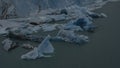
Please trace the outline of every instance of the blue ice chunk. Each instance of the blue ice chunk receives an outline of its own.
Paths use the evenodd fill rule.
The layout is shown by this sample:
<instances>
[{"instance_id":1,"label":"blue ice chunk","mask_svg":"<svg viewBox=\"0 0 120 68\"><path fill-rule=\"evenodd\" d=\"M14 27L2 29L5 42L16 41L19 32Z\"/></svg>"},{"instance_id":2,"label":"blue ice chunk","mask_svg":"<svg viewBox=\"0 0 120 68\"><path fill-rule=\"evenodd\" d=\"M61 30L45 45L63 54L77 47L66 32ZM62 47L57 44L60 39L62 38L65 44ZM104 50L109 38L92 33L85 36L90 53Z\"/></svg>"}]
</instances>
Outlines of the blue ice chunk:
<instances>
[{"instance_id":1,"label":"blue ice chunk","mask_svg":"<svg viewBox=\"0 0 120 68\"><path fill-rule=\"evenodd\" d=\"M75 31L67 30L60 30L57 35L56 38L59 39L60 39L66 42L74 43L81 44L89 41L87 36L83 35L79 35L75 33L73 32Z\"/></svg>"},{"instance_id":2,"label":"blue ice chunk","mask_svg":"<svg viewBox=\"0 0 120 68\"><path fill-rule=\"evenodd\" d=\"M49 54L47 53L53 53L54 52L54 48L50 42L49 40L50 38L49 34L41 43L41 44L38 45L38 47L36 47L31 51L21 56L21 59L35 59L43 57L51 57L51 55L44 55L45 53Z\"/></svg>"},{"instance_id":3,"label":"blue ice chunk","mask_svg":"<svg viewBox=\"0 0 120 68\"><path fill-rule=\"evenodd\" d=\"M38 47L38 51L44 53L53 53L54 52L54 48L50 42L49 40L50 38L49 34L41 43Z\"/></svg>"},{"instance_id":4,"label":"blue ice chunk","mask_svg":"<svg viewBox=\"0 0 120 68\"><path fill-rule=\"evenodd\" d=\"M76 20L73 24L81 27L83 30L88 31L94 31L95 27L95 26L91 20L87 17L85 18L80 18Z\"/></svg>"},{"instance_id":5,"label":"blue ice chunk","mask_svg":"<svg viewBox=\"0 0 120 68\"><path fill-rule=\"evenodd\" d=\"M80 26L81 28L85 28L83 27L86 26L87 22L84 18L82 18L78 19L75 23L74 21L74 25Z\"/></svg>"}]
</instances>

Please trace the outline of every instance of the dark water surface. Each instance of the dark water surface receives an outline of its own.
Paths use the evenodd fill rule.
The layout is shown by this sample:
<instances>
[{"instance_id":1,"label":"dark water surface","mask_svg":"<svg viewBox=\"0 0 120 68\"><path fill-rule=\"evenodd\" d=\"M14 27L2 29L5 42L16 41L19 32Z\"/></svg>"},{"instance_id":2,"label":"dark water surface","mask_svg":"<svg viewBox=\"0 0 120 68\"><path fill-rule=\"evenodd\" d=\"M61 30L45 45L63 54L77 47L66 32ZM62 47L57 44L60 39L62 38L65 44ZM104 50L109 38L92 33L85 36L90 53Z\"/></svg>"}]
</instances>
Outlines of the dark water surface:
<instances>
[{"instance_id":1,"label":"dark water surface","mask_svg":"<svg viewBox=\"0 0 120 68\"><path fill-rule=\"evenodd\" d=\"M90 38L90 42L84 45L79 46L79 45L67 43L63 43L53 42L52 43L55 48L55 55L51 58L43 58L35 60L27 60L29 61L22 60L21 61L20 56L28 51L28 50L23 49L19 47L20 48L16 48L16 49L9 52L5 52L2 47L0 42L0 68L120 68L120 67L116 66L119 64L120 60L120 24L120 2L115 2L117 3L109 3L102 8L95 11L98 12L102 12L107 14L108 16L108 18L100 19L95 20L95 22L99 27L96 31L95 33L89 34L88 34ZM36 43L32 43L33 45L38 44ZM0 37L0 40L2 40L2 37Z\"/></svg>"}]
</instances>

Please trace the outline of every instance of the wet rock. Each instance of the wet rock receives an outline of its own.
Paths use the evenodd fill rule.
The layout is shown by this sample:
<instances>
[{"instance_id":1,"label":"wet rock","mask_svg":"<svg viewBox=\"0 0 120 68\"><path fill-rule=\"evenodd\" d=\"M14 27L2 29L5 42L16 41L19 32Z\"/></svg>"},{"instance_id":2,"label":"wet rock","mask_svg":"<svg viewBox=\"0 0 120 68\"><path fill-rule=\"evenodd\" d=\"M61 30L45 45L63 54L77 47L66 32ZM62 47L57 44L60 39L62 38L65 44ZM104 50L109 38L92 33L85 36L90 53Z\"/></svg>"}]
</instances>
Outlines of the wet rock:
<instances>
[{"instance_id":1,"label":"wet rock","mask_svg":"<svg viewBox=\"0 0 120 68\"><path fill-rule=\"evenodd\" d=\"M60 12L60 14L66 14L67 16L68 13L66 9L62 9Z\"/></svg>"},{"instance_id":2,"label":"wet rock","mask_svg":"<svg viewBox=\"0 0 120 68\"><path fill-rule=\"evenodd\" d=\"M38 23L34 22L30 22L31 25L40 25Z\"/></svg>"},{"instance_id":3,"label":"wet rock","mask_svg":"<svg viewBox=\"0 0 120 68\"><path fill-rule=\"evenodd\" d=\"M31 51L21 56L21 59L26 59L30 60L31 59L35 59L43 57L51 57L51 55L45 55L45 53L49 54L47 53L53 53L54 51L54 49L51 43L49 42L50 36L49 35L41 42L42 43L37 46L39 47L36 47Z\"/></svg>"},{"instance_id":4,"label":"wet rock","mask_svg":"<svg viewBox=\"0 0 120 68\"><path fill-rule=\"evenodd\" d=\"M8 38L8 39L3 40L2 43L4 50L8 51L18 46L17 45L17 44Z\"/></svg>"},{"instance_id":5,"label":"wet rock","mask_svg":"<svg viewBox=\"0 0 120 68\"><path fill-rule=\"evenodd\" d=\"M33 49L34 47L32 45L28 44L24 44L23 43L22 48L29 49Z\"/></svg>"}]
</instances>

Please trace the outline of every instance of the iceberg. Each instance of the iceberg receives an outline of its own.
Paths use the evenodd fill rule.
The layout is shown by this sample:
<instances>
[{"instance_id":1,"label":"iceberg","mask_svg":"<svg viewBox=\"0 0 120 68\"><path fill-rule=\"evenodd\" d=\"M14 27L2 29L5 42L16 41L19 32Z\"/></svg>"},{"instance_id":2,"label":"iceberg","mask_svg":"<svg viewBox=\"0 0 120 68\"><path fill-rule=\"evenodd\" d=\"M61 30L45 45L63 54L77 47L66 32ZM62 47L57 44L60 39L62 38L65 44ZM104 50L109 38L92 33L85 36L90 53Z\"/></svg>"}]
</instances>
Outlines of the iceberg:
<instances>
[{"instance_id":1,"label":"iceberg","mask_svg":"<svg viewBox=\"0 0 120 68\"><path fill-rule=\"evenodd\" d=\"M14 48L17 47L16 43L15 43L11 40L9 38L2 41L2 42L4 50L9 51L9 50Z\"/></svg>"},{"instance_id":2,"label":"iceberg","mask_svg":"<svg viewBox=\"0 0 120 68\"><path fill-rule=\"evenodd\" d=\"M41 43L41 44L38 45L38 47L36 47L31 51L21 56L21 59L35 59L43 57L51 57L51 55L46 55L44 54L49 54L54 53L54 48L50 42L49 40L50 38L49 34Z\"/></svg>"},{"instance_id":3,"label":"iceberg","mask_svg":"<svg viewBox=\"0 0 120 68\"><path fill-rule=\"evenodd\" d=\"M78 26L73 24L73 22L76 20L71 20L71 21L63 25L62 26L60 29L68 30L77 31L83 31L83 29L82 28Z\"/></svg>"},{"instance_id":4,"label":"iceberg","mask_svg":"<svg viewBox=\"0 0 120 68\"><path fill-rule=\"evenodd\" d=\"M84 30L86 31L90 31L93 32L94 31L96 26L95 26L91 20L89 18L85 17L86 18L80 18L78 19L74 22L73 23L74 25L79 26Z\"/></svg>"},{"instance_id":5,"label":"iceberg","mask_svg":"<svg viewBox=\"0 0 120 68\"><path fill-rule=\"evenodd\" d=\"M80 44L85 43L89 41L87 36L83 35L79 35L74 33L74 31L68 30L60 30L57 35L56 38L59 39L60 39L66 42L75 43Z\"/></svg>"},{"instance_id":6,"label":"iceberg","mask_svg":"<svg viewBox=\"0 0 120 68\"><path fill-rule=\"evenodd\" d=\"M54 51L54 49L52 45L49 40L50 39L50 35L48 35L42 42L38 47L38 51L44 53L53 53Z\"/></svg>"}]
</instances>

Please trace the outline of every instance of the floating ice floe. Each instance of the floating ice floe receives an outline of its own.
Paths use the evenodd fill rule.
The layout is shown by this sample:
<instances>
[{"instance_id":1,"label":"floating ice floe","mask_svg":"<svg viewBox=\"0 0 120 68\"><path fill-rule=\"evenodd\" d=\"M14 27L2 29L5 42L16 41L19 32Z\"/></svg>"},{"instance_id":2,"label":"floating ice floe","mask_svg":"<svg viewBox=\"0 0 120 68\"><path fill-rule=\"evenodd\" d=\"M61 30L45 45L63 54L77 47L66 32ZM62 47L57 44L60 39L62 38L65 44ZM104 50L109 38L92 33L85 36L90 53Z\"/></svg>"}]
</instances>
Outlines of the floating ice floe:
<instances>
[{"instance_id":1,"label":"floating ice floe","mask_svg":"<svg viewBox=\"0 0 120 68\"><path fill-rule=\"evenodd\" d=\"M38 47L36 47L31 51L21 56L21 59L35 59L43 57L51 57L51 55L44 55L46 54L50 54L54 52L54 49L52 45L49 40L50 38L49 34L41 43L41 44L38 45Z\"/></svg>"},{"instance_id":2,"label":"floating ice floe","mask_svg":"<svg viewBox=\"0 0 120 68\"><path fill-rule=\"evenodd\" d=\"M60 39L66 41L66 42L70 42L80 44L84 43L89 41L87 36L83 35L79 35L74 33L74 31L68 30L60 30L57 35L57 37L56 35L57 39Z\"/></svg>"},{"instance_id":3,"label":"floating ice floe","mask_svg":"<svg viewBox=\"0 0 120 68\"><path fill-rule=\"evenodd\" d=\"M11 40L9 38L4 40L3 39L2 43L4 50L8 51L13 48L17 47L16 43L15 43Z\"/></svg>"}]
</instances>

